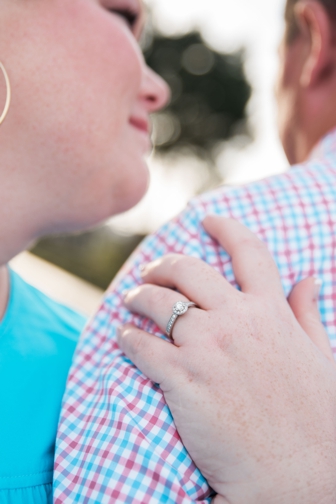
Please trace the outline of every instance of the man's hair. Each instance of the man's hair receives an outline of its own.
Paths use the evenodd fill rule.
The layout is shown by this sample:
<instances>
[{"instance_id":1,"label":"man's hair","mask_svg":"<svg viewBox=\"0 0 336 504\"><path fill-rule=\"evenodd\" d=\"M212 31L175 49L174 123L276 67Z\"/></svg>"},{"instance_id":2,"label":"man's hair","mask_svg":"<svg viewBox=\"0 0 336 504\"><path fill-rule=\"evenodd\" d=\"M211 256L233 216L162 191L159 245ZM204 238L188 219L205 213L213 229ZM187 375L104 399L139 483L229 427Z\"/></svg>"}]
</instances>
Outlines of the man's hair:
<instances>
[{"instance_id":1,"label":"man's hair","mask_svg":"<svg viewBox=\"0 0 336 504\"><path fill-rule=\"evenodd\" d=\"M288 43L292 42L296 37L298 35L299 31L295 16L295 6L299 0L287 0L285 13L286 27L286 39ZM332 19L336 22L336 0L318 0L324 7Z\"/></svg>"}]
</instances>

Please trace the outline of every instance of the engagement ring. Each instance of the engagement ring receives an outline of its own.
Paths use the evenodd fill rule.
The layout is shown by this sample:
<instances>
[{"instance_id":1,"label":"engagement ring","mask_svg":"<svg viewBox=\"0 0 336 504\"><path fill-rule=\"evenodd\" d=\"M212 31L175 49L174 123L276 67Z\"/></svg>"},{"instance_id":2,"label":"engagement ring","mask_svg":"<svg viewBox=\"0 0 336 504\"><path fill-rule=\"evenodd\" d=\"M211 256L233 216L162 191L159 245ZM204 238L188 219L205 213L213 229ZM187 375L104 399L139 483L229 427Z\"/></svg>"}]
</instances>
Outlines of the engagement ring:
<instances>
[{"instance_id":1,"label":"engagement ring","mask_svg":"<svg viewBox=\"0 0 336 504\"><path fill-rule=\"evenodd\" d=\"M188 302L178 301L173 307L173 313L168 322L166 329L166 333L170 338L171 336L172 330L175 323L178 317L185 314L191 306L195 308L196 304L192 302Z\"/></svg>"}]
</instances>

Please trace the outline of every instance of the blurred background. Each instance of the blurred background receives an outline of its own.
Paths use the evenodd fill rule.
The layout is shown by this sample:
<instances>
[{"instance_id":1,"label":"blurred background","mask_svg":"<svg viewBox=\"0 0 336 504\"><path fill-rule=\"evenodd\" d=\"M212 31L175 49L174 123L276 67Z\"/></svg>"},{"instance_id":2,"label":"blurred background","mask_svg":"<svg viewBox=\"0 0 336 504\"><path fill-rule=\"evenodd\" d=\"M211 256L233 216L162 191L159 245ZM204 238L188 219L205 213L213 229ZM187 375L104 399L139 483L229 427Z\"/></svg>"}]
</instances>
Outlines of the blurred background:
<instances>
[{"instance_id":1,"label":"blurred background","mask_svg":"<svg viewBox=\"0 0 336 504\"><path fill-rule=\"evenodd\" d=\"M152 232L183 209L191 197L222 184L237 185L285 171L287 164L276 132L276 113L273 91L277 68L277 47L281 38L283 27L284 0L177 0L146 0L148 23L141 43L147 63L170 83L172 98L168 108L153 117L153 140L155 148L149 160L151 183L147 196L136 208L112 219L98 229L76 236L60 236L43 239L32 248L31 253L24 253L14 259L12 265L29 281L56 298L88 314L92 313L99 303L102 293L129 255L145 235Z\"/></svg>"}]
</instances>

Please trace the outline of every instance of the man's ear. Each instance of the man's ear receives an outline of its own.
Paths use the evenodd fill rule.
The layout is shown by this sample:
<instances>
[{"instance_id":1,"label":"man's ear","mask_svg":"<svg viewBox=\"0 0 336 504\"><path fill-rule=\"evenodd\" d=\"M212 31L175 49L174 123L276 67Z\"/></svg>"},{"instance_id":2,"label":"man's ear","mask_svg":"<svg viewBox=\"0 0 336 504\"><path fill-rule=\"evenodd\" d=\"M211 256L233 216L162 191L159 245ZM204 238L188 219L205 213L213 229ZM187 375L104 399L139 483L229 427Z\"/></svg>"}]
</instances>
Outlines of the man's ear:
<instances>
[{"instance_id":1,"label":"man's ear","mask_svg":"<svg viewBox=\"0 0 336 504\"><path fill-rule=\"evenodd\" d=\"M303 63L300 83L302 87L314 87L331 74L335 70L336 62L336 50L334 42L333 25L330 16L322 4L317 0L300 0L295 7L295 14L298 27L300 32L299 36L303 38L304 44Z\"/></svg>"}]
</instances>

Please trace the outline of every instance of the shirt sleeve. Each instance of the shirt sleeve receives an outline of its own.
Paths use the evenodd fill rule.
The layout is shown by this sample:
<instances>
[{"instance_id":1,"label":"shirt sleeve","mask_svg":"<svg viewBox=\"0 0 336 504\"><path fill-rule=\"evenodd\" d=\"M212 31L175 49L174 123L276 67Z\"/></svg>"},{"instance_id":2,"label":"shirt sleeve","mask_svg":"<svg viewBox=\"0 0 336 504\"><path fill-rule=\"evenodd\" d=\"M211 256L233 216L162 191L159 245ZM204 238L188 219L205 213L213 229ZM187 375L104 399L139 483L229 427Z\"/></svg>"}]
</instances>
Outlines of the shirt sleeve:
<instances>
[{"instance_id":1,"label":"shirt sleeve","mask_svg":"<svg viewBox=\"0 0 336 504\"><path fill-rule=\"evenodd\" d=\"M173 503L210 502L212 491L182 444L160 388L142 375L121 352L116 342L116 328L121 324L132 322L143 329L161 336L159 329L150 321L130 313L122 306L122 293L140 283L140 273L139 266L171 252L205 258L206 236L201 224L201 214L191 205L184 213L143 242L122 269L108 291L98 312L88 325L80 341L68 382L58 434L54 482L55 504L91 502L138 503Z\"/></svg>"},{"instance_id":2,"label":"shirt sleeve","mask_svg":"<svg viewBox=\"0 0 336 504\"><path fill-rule=\"evenodd\" d=\"M336 349L335 273L336 225L332 216L336 215L335 178L336 166L329 156L328 161L314 160L285 174L239 188L222 188L194 200L184 212L154 235L146 239L123 268L107 293L101 308L89 324L80 340L68 382L58 434L54 482L55 504L90 503L174 503L209 502L211 490L182 445L160 389L146 378L123 356L116 343L116 329L121 323L131 322L161 337L159 330L150 321L130 314L122 306L122 292L140 283L139 266L170 252L180 253L201 258L220 272L234 285L234 278L231 262L226 253L205 234L201 223L204 215L215 214L234 218L246 225L266 243L279 269L285 294L300 280L315 275L324 280L320 300L321 318ZM330 140L335 145L334 135Z\"/></svg>"}]
</instances>

